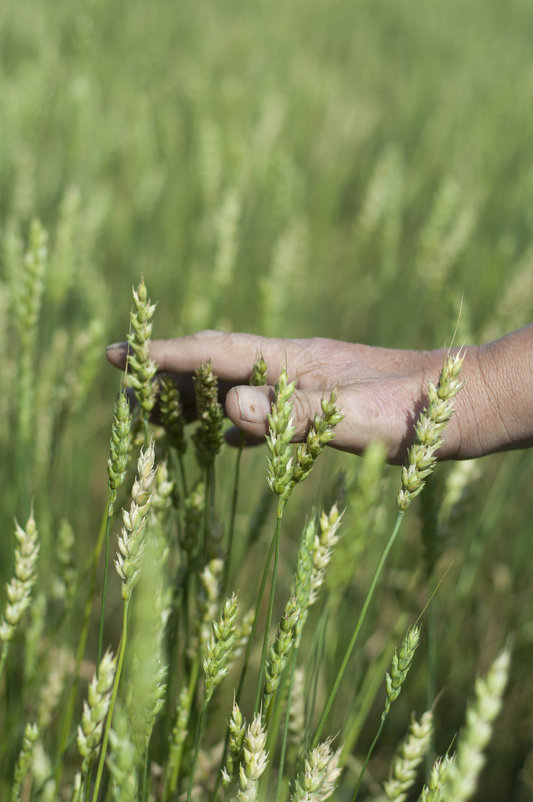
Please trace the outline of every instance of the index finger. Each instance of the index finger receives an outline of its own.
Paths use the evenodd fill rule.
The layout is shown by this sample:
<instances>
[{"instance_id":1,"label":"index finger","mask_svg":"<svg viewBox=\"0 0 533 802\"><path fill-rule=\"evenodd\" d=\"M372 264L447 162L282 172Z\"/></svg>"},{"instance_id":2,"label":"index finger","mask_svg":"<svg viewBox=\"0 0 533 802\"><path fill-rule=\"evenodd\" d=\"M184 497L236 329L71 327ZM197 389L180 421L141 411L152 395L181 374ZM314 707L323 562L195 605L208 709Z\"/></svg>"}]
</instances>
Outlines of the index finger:
<instances>
[{"instance_id":1,"label":"index finger","mask_svg":"<svg viewBox=\"0 0 533 802\"><path fill-rule=\"evenodd\" d=\"M190 374L201 364L210 359L215 374L221 379L234 384L248 384L254 362L260 354L267 364L266 382L272 384L276 382L283 367L286 363L290 377L296 378L299 371L302 367L302 360L305 350L304 341L291 339L278 339L243 333L229 333L210 330L205 330L186 336L170 339L151 341L150 357L156 364L159 371L180 374ZM118 367L124 368L127 352L127 346L120 344L107 348L107 358Z\"/></svg>"}]
</instances>

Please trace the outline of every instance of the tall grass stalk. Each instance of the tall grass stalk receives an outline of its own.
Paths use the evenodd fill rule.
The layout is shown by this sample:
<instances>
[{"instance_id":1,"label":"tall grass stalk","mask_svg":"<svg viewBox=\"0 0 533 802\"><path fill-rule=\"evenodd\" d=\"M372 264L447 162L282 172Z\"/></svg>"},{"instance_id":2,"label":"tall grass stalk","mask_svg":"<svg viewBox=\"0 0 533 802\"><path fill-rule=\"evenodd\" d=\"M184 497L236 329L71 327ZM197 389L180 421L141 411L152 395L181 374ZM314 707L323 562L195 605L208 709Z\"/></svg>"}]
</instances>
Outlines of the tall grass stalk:
<instances>
[{"instance_id":1,"label":"tall grass stalk","mask_svg":"<svg viewBox=\"0 0 533 802\"><path fill-rule=\"evenodd\" d=\"M123 525L118 544L119 550L115 562L117 572L122 580L123 616L121 637L116 670L104 732L92 799L96 802L105 762L111 724L125 657L128 629L128 613L132 592L138 580L142 559L145 549L145 531L151 498L151 490L155 475L154 467L155 451L151 442L145 452L141 450L137 465L137 476L131 492L132 499L129 511L123 510Z\"/></svg>"},{"instance_id":2,"label":"tall grass stalk","mask_svg":"<svg viewBox=\"0 0 533 802\"><path fill-rule=\"evenodd\" d=\"M75 664L68 697L62 722L58 746L58 759L55 776L56 787L60 786L63 768L63 758L65 754L68 740L71 736L71 729L74 712L82 662L85 652L89 630L92 609L95 597L97 580L97 574L102 548L106 540L109 524L109 508L110 498L108 490L108 497L99 532L90 562L89 588L85 604L76 653Z\"/></svg>"},{"instance_id":3,"label":"tall grass stalk","mask_svg":"<svg viewBox=\"0 0 533 802\"><path fill-rule=\"evenodd\" d=\"M245 441L245 435L241 430L239 446L236 454L230 520L227 545L227 551L224 582L224 589L227 590L233 552L233 543L239 491L240 479L240 467ZM262 356L258 354L252 368L250 379L250 386L264 386L266 382L267 365Z\"/></svg>"},{"instance_id":4,"label":"tall grass stalk","mask_svg":"<svg viewBox=\"0 0 533 802\"><path fill-rule=\"evenodd\" d=\"M93 788L92 802L97 802L105 763L112 722L124 661L126 651L128 623L129 599L123 604L122 632L117 661L117 665L113 683L108 711L105 722L99 761L97 766L97 770Z\"/></svg>"},{"instance_id":5,"label":"tall grass stalk","mask_svg":"<svg viewBox=\"0 0 533 802\"><path fill-rule=\"evenodd\" d=\"M275 530L272 542L272 548L274 560L273 565L265 628L262 646L258 676L254 707L254 714L258 714L262 694L263 682L270 629L273 611L279 560L281 530L284 510L286 502L280 499L278 502L276 522Z\"/></svg>"}]
</instances>

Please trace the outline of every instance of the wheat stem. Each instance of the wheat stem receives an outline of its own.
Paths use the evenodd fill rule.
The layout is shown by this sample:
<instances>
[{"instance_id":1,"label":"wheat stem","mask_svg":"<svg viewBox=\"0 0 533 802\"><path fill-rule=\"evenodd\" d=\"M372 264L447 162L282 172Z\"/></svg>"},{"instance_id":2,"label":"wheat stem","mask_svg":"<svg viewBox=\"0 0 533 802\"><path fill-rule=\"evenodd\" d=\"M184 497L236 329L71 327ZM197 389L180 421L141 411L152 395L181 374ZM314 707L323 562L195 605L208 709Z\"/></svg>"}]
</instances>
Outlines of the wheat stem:
<instances>
[{"instance_id":1,"label":"wheat stem","mask_svg":"<svg viewBox=\"0 0 533 802\"><path fill-rule=\"evenodd\" d=\"M280 549L280 537L282 520L287 498L280 496L278 500L276 526L273 538L273 545L274 561L266 622L260 661L254 708L254 713L258 714L262 691L263 676L265 671L266 655L268 646L269 634L273 610Z\"/></svg>"},{"instance_id":2,"label":"wheat stem","mask_svg":"<svg viewBox=\"0 0 533 802\"><path fill-rule=\"evenodd\" d=\"M123 617L122 634L120 644L120 648L108 712L103 736L99 762L93 791L92 802L97 802L100 785L105 762L113 715L118 693L126 649L127 639L129 600L124 600L123 607Z\"/></svg>"},{"instance_id":3,"label":"wheat stem","mask_svg":"<svg viewBox=\"0 0 533 802\"><path fill-rule=\"evenodd\" d=\"M85 606L76 656L76 661L60 737L58 749L58 760L55 777L56 788L60 787L63 765L63 759L72 722L80 673L81 664L85 651L93 602L95 593L98 565L105 536L108 519L108 511L111 498L109 491L96 544L92 555L90 571L89 590Z\"/></svg>"}]
</instances>

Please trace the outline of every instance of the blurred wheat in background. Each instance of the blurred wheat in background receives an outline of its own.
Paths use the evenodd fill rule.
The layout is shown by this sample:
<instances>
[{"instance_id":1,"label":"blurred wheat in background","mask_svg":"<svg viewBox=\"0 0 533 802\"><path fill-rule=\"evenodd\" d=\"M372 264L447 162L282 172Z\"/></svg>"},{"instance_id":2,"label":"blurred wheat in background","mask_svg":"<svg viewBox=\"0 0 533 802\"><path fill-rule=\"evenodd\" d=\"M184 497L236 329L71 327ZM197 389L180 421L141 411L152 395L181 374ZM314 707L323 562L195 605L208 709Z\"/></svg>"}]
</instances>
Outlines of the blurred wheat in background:
<instances>
[{"instance_id":1,"label":"blurred wheat in background","mask_svg":"<svg viewBox=\"0 0 533 802\"><path fill-rule=\"evenodd\" d=\"M449 344L462 305L456 342L479 343L532 321L533 296L531 7L527 0L400 4L333 0L127 3L5 0L0 11L0 444L2 451L0 513L0 799L31 800L315 799L524 801L533 798L533 690L530 682L533 632L530 480L533 456L526 451L437 467L397 528L400 471L386 466L378 443L360 459L327 450L282 448L284 435L272 426L270 448L242 453L239 486L234 485L236 452L223 446L215 377L207 363L196 375L202 427L184 427L173 384L154 378L146 341L211 326L278 336L324 336L387 346L434 348ZM128 379L142 401L132 419L119 380L103 359L105 343L129 337L134 353ZM154 393L159 392L164 429L147 423ZM279 420L291 396L281 376ZM334 397L323 402L335 418Z\"/></svg>"}]
</instances>

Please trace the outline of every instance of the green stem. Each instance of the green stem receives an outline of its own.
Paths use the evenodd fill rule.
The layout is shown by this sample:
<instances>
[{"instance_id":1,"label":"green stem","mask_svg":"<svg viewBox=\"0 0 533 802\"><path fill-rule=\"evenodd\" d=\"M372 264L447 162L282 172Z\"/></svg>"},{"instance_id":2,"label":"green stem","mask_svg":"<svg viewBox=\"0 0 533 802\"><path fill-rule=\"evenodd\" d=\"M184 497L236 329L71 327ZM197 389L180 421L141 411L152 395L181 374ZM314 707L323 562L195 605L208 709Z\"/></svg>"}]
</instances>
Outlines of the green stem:
<instances>
[{"instance_id":1,"label":"green stem","mask_svg":"<svg viewBox=\"0 0 533 802\"><path fill-rule=\"evenodd\" d=\"M185 466L182 454L178 452L178 462L180 473L182 485L184 496L186 499L188 495L188 488L187 484Z\"/></svg>"},{"instance_id":2,"label":"green stem","mask_svg":"<svg viewBox=\"0 0 533 802\"><path fill-rule=\"evenodd\" d=\"M194 782L194 778L199 752L201 739L202 737L205 724L206 711L209 700L205 698L202 706L196 734L193 759L191 766L187 793L186 802L190 802Z\"/></svg>"},{"instance_id":3,"label":"green stem","mask_svg":"<svg viewBox=\"0 0 533 802\"><path fill-rule=\"evenodd\" d=\"M119 655L112 691L109 709L107 716L100 754L96 778L93 790L92 802L97 802L98 795L104 767L112 720L117 697L120 680L126 651L128 618L129 600L124 602L123 609L123 624Z\"/></svg>"},{"instance_id":4,"label":"green stem","mask_svg":"<svg viewBox=\"0 0 533 802\"><path fill-rule=\"evenodd\" d=\"M426 613L426 656L427 666L426 689L426 709L429 710L433 707L435 699L436 677L436 663L437 659L436 655L435 622L434 601L430 603ZM425 759L426 781L428 780L433 764L433 733L432 733L426 755Z\"/></svg>"},{"instance_id":5,"label":"green stem","mask_svg":"<svg viewBox=\"0 0 533 802\"><path fill-rule=\"evenodd\" d=\"M428 478L424 492L421 496L420 511L422 528L421 528L427 595L429 600L426 612L426 637L425 641L426 657L426 709L431 709L435 700L436 671L435 615L430 592L430 585L439 554L438 513L434 475ZM431 742L425 756L426 780L428 782L433 763L433 743Z\"/></svg>"},{"instance_id":6,"label":"green stem","mask_svg":"<svg viewBox=\"0 0 533 802\"><path fill-rule=\"evenodd\" d=\"M313 742L313 749L317 746L323 729L337 693L345 671L370 605L374 592L389 553L393 545L401 525L405 512L399 510L393 531L383 551L380 559L375 571L361 611L353 633L345 653L343 660L332 689L329 695L317 728Z\"/></svg>"},{"instance_id":7,"label":"green stem","mask_svg":"<svg viewBox=\"0 0 533 802\"><path fill-rule=\"evenodd\" d=\"M240 446L237 452L235 463L234 481L230 522L224 577L223 588L227 590L228 579L230 570L230 566L233 548L234 531L239 489L240 471L240 464L243 451L245 437L243 431L240 434Z\"/></svg>"},{"instance_id":8,"label":"green stem","mask_svg":"<svg viewBox=\"0 0 533 802\"><path fill-rule=\"evenodd\" d=\"M375 747L382 731L387 714L387 712L383 712L378 730L370 746L364 761L354 792L351 802L355 802L357 796L369 761Z\"/></svg>"},{"instance_id":9,"label":"green stem","mask_svg":"<svg viewBox=\"0 0 533 802\"><path fill-rule=\"evenodd\" d=\"M85 800L88 799L89 794L90 790L91 772L91 769L90 768L86 775L85 781L86 782L82 783L82 787L84 786L83 794L82 798Z\"/></svg>"},{"instance_id":10,"label":"green stem","mask_svg":"<svg viewBox=\"0 0 533 802\"><path fill-rule=\"evenodd\" d=\"M210 526L210 508L211 486L211 474L210 465L208 465L205 470L205 492L204 505L203 528L203 539L201 553L203 556L204 562L207 562L208 556L209 524Z\"/></svg>"},{"instance_id":11,"label":"green stem","mask_svg":"<svg viewBox=\"0 0 533 802\"><path fill-rule=\"evenodd\" d=\"M271 623L273 611L279 556L280 544L280 536L283 514L286 501L278 500L276 527L273 540L274 548L274 562L267 615L260 662L254 709L254 713L258 713L261 698L263 677Z\"/></svg>"},{"instance_id":12,"label":"green stem","mask_svg":"<svg viewBox=\"0 0 533 802\"><path fill-rule=\"evenodd\" d=\"M104 560L104 572L101 603L98 646L97 657L97 671L102 658L103 644L104 622L108 580L109 564L109 542L110 528L112 516L108 514L106 522L105 531Z\"/></svg>"},{"instance_id":13,"label":"green stem","mask_svg":"<svg viewBox=\"0 0 533 802\"><path fill-rule=\"evenodd\" d=\"M287 747L288 733L290 718L290 712L295 671L299 647L295 646L292 656L291 670L289 682L286 711L279 762L278 775L275 802L280 802L282 797L283 779Z\"/></svg>"},{"instance_id":14,"label":"green stem","mask_svg":"<svg viewBox=\"0 0 533 802\"><path fill-rule=\"evenodd\" d=\"M65 747L69 734L73 716L79 679L81 664L85 651L93 602L95 593L98 566L107 526L109 503L110 499L108 495L96 545L93 553L90 571L89 590L84 610L83 618L76 657L75 667L61 732L58 752L61 757L65 751ZM56 787L60 787L63 764L62 758L58 763L55 779Z\"/></svg>"},{"instance_id":15,"label":"green stem","mask_svg":"<svg viewBox=\"0 0 533 802\"><path fill-rule=\"evenodd\" d=\"M9 642L4 642L2 648L2 652L0 658L0 680L1 680L6 662L9 649Z\"/></svg>"},{"instance_id":16,"label":"green stem","mask_svg":"<svg viewBox=\"0 0 533 802\"><path fill-rule=\"evenodd\" d=\"M142 787L142 793L141 798L142 802L145 802L146 798L147 784L148 774L149 752L149 745L148 743L145 749L143 772Z\"/></svg>"}]
</instances>

